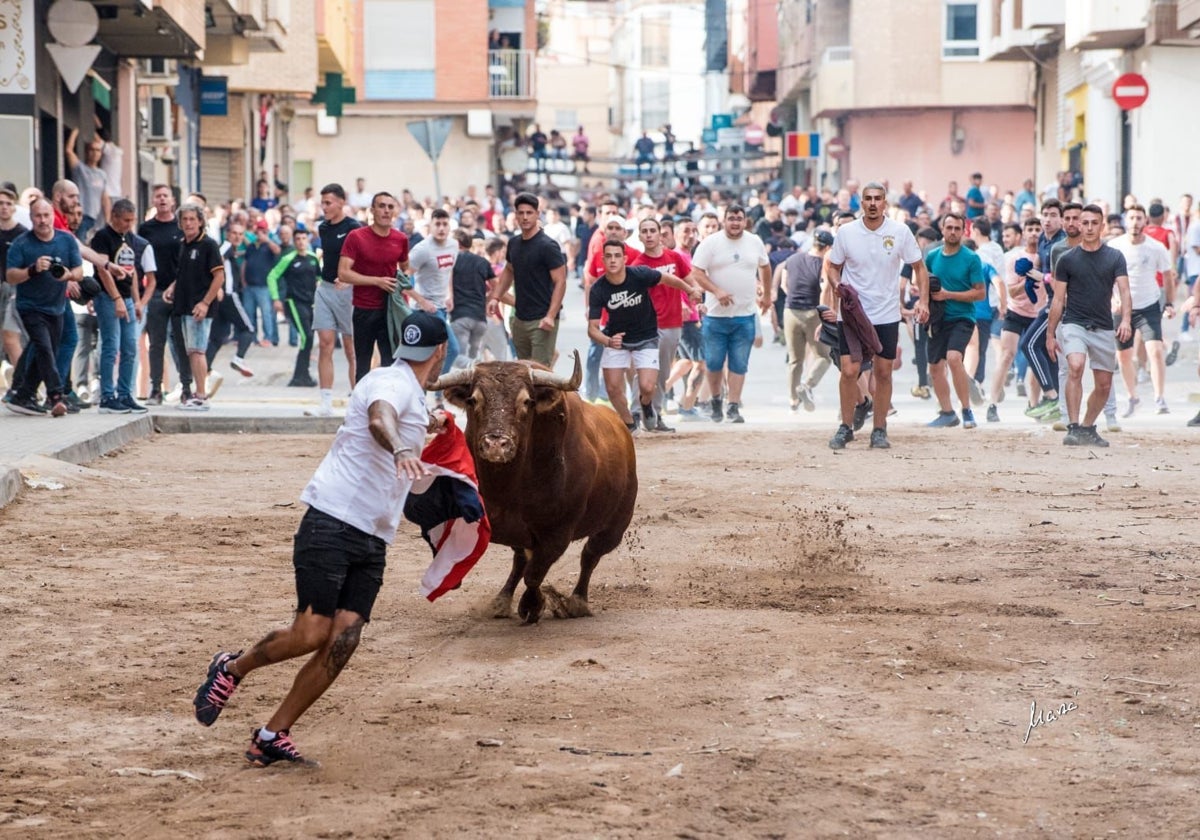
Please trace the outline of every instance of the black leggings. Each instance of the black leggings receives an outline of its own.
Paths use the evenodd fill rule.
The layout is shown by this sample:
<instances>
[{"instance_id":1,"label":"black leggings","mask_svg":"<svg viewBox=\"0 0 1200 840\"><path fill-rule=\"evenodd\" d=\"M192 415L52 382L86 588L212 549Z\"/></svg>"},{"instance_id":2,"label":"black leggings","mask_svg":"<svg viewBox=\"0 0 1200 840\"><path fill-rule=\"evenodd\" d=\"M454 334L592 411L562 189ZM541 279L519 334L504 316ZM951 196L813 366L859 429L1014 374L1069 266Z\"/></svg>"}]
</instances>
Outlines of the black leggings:
<instances>
[{"instance_id":1,"label":"black leggings","mask_svg":"<svg viewBox=\"0 0 1200 840\"><path fill-rule=\"evenodd\" d=\"M155 392L161 392L164 372L165 352L168 336L170 335L172 356L177 370L180 383L185 389L190 389L192 377L181 327L177 326L173 331L168 328L172 320L172 305L165 302L160 292L156 290L147 308L146 321L146 331L148 335L151 389Z\"/></svg>"}]
</instances>

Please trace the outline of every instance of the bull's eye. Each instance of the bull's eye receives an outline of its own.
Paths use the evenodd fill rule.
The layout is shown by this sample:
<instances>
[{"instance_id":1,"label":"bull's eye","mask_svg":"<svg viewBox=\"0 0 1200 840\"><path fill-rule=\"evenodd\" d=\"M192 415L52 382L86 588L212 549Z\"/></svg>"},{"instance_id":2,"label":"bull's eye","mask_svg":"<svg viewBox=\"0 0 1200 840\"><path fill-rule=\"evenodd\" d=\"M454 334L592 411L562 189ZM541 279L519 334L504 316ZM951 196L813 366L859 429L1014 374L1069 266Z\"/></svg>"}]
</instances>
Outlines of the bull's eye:
<instances>
[{"instance_id":1,"label":"bull's eye","mask_svg":"<svg viewBox=\"0 0 1200 840\"><path fill-rule=\"evenodd\" d=\"M526 398L524 402L527 408L533 408L537 402L533 398Z\"/></svg>"},{"instance_id":2,"label":"bull's eye","mask_svg":"<svg viewBox=\"0 0 1200 840\"><path fill-rule=\"evenodd\" d=\"M465 399L464 403L468 406L474 407L477 403L476 397L472 396Z\"/></svg>"}]
</instances>

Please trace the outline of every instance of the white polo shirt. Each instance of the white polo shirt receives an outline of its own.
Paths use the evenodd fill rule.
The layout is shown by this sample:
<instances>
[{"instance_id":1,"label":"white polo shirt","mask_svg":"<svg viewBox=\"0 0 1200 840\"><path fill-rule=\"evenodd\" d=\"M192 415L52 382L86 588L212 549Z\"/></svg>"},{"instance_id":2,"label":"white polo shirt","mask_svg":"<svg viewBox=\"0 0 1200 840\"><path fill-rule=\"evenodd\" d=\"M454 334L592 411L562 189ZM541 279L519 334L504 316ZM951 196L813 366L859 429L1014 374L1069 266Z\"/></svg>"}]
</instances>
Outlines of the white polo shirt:
<instances>
[{"instance_id":1,"label":"white polo shirt","mask_svg":"<svg viewBox=\"0 0 1200 840\"><path fill-rule=\"evenodd\" d=\"M1161 290L1157 282L1157 273L1170 270L1171 266L1169 251L1161 243L1149 236L1144 236L1142 243L1134 244L1130 234L1126 233L1106 243L1121 252L1126 260L1132 305L1133 310L1143 309L1159 303Z\"/></svg>"},{"instance_id":2,"label":"white polo shirt","mask_svg":"<svg viewBox=\"0 0 1200 840\"><path fill-rule=\"evenodd\" d=\"M692 258L693 266L702 269L717 287L733 295L734 302L727 306L721 305L711 293L707 295L708 316L717 318L753 315L757 313L756 295L758 286L759 267L769 264L766 248L760 238L753 233L745 232L736 239L731 239L721 230L702 240Z\"/></svg>"},{"instance_id":3,"label":"white polo shirt","mask_svg":"<svg viewBox=\"0 0 1200 840\"><path fill-rule=\"evenodd\" d=\"M412 481L398 477L393 454L376 442L369 430L368 407L382 399L394 407L399 417L399 431L403 446L410 448L418 457L423 449L428 421L424 389L406 362L398 361L393 366L376 368L366 375L353 390L344 420L329 451L301 495L303 503L392 544Z\"/></svg>"},{"instance_id":4,"label":"white polo shirt","mask_svg":"<svg viewBox=\"0 0 1200 840\"><path fill-rule=\"evenodd\" d=\"M830 263L842 266L841 282L846 283L857 292L864 311L871 323L877 325L894 323L901 321L900 308L899 277L902 265L920 262L923 258L921 249L910 229L904 224L885 217L880 227L875 230L869 230L862 219L844 225L835 233L835 241L828 258Z\"/></svg>"}]
</instances>

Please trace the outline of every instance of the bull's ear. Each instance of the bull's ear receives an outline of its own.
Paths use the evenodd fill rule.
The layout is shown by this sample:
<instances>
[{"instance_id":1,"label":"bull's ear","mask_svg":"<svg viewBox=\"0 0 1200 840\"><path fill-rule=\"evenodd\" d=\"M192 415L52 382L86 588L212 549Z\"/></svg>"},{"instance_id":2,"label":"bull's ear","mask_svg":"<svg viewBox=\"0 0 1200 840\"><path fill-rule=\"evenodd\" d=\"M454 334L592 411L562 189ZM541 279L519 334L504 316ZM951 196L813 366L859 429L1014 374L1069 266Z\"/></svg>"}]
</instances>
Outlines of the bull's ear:
<instances>
[{"instance_id":1,"label":"bull's ear","mask_svg":"<svg viewBox=\"0 0 1200 840\"><path fill-rule=\"evenodd\" d=\"M471 397L474 389L472 385L468 384L457 385L446 388L443 392L445 400L457 407L466 409L467 402Z\"/></svg>"},{"instance_id":2,"label":"bull's ear","mask_svg":"<svg viewBox=\"0 0 1200 840\"><path fill-rule=\"evenodd\" d=\"M554 410L560 407L565 399L567 392L555 387L535 387L534 392L535 410L539 413L546 413Z\"/></svg>"}]
</instances>

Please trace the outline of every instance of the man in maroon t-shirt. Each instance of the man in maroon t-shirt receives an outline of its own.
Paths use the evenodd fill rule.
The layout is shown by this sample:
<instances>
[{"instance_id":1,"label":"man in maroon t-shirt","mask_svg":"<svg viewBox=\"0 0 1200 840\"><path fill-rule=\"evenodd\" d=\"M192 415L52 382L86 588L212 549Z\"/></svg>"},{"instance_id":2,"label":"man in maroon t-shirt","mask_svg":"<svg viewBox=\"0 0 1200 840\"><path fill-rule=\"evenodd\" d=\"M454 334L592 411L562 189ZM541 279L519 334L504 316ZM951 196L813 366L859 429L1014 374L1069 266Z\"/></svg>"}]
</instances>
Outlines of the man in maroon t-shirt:
<instances>
[{"instance_id":1,"label":"man in maroon t-shirt","mask_svg":"<svg viewBox=\"0 0 1200 840\"><path fill-rule=\"evenodd\" d=\"M665 404L665 384L671 373L682 330L684 292L665 284L660 284L650 288L648 292L656 312L659 338L658 348L659 352L658 378L653 399L653 406L657 420L653 431L668 432L675 431L666 425L663 419ZM655 218L646 218L639 223L638 234L645 250L635 258L632 265L650 267L687 280L692 270L690 260L679 252L663 246L661 224Z\"/></svg>"},{"instance_id":2,"label":"man in maroon t-shirt","mask_svg":"<svg viewBox=\"0 0 1200 840\"><path fill-rule=\"evenodd\" d=\"M345 237L339 261L338 280L353 286L353 337L356 361L356 383L370 370L373 351L378 347L381 366L390 366L394 359L387 323L388 298L395 289L397 270L409 271L409 248L407 236L392 226L400 208L397 199L386 191L374 194L371 205L372 225L349 231Z\"/></svg>"}]
</instances>

